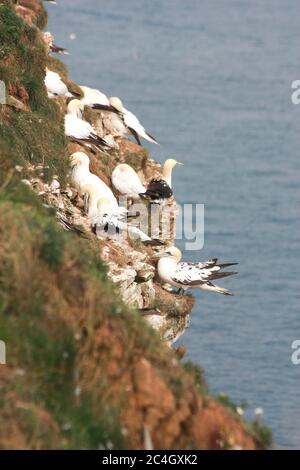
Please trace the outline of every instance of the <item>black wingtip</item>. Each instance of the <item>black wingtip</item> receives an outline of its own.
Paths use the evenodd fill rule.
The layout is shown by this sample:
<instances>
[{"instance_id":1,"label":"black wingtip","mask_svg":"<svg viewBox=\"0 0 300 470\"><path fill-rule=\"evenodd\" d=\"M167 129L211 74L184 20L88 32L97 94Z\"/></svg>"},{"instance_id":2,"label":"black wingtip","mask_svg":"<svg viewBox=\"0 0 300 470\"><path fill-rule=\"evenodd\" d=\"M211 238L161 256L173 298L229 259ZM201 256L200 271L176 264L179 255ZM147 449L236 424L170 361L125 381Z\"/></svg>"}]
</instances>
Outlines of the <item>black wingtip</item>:
<instances>
[{"instance_id":1,"label":"black wingtip","mask_svg":"<svg viewBox=\"0 0 300 470\"><path fill-rule=\"evenodd\" d=\"M232 266L240 264L236 262L233 263L228 263L218 264L218 265L220 268L221 269Z\"/></svg>"},{"instance_id":2,"label":"black wingtip","mask_svg":"<svg viewBox=\"0 0 300 470\"><path fill-rule=\"evenodd\" d=\"M230 276L239 274L240 273L233 271L229 271L231 272L222 272L212 273L212 274L209 278L210 280L214 280L219 279Z\"/></svg>"},{"instance_id":3,"label":"black wingtip","mask_svg":"<svg viewBox=\"0 0 300 470\"><path fill-rule=\"evenodd\" d=\"M150 134L147 132L146 131L147 136L151 139L158 145L160 145L158 141Z\"/></svg>"}]
</instances>

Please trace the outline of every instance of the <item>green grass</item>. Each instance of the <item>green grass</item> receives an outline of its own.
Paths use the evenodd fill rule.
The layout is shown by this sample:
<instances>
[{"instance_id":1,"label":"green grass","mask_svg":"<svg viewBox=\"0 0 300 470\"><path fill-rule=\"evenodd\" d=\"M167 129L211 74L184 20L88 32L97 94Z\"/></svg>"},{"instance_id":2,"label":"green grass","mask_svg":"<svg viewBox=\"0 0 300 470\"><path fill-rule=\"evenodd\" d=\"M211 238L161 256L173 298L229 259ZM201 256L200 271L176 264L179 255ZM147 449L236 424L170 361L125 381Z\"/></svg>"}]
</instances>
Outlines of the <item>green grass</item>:
<instances>
[{"instance_id":1,"label":"green grass","mask_svg":"<svg viewBox=\"0 0 300 470\"><path fill-rule=\"evenodd\" d=\"M45 67L49 66L67 80L67 71L64 65L56 59L49 57L35 27L30 27L14 13L11 2L7 0L0 4L0 79L5 81L8 93L25 103L26 112L7 106L0 106L0 324L1 340L6 341L9 366L6 376L0 376L0 421L21 429L26 448L54 448L71 449L124 448L120 418L122 408L126 407L123 390L119 391L118 400L112 398L112 389L118 385L118 378L111 378L105 367L113 355L114 346L122 351L122 370L131 371L138 357L147 359L179 402L186 391L186 371L192 376L191 384L203 395L205 387L201 371L188 363L181 369L174 360L174 354L163 347L157 335L137 313L122 303L113 284L107 279L107 269L101 257L98 243L64 231L57 223L54 209L46 208L34 193L19 179L31 176L32 172L26 169L29 164L43 165L44 180L49 181L57 174L62 186L68 181L69 162L63 127L63 105L47 98L44 82ZM179 315L182 305L175 296L173 301L157 298L155 306L166 311L170 315ZM147 157L147 150L128 154L124 159L136 169L144 167ZM267 431L258 422L252 430L256 438L268 442ZM43 8L37 20L37 26L43 27L48 19ZM5 428L0 426L0 447L5 439ZM112 162L108 160L102 164L108 171ZM16 164L23 167L21 174L15 169ZM14 446L24 445L15 438ZM191 305L192 301L186 298L185 303ZM16 374L19 369L25 373Z\"/></svg>"}]
</instances>

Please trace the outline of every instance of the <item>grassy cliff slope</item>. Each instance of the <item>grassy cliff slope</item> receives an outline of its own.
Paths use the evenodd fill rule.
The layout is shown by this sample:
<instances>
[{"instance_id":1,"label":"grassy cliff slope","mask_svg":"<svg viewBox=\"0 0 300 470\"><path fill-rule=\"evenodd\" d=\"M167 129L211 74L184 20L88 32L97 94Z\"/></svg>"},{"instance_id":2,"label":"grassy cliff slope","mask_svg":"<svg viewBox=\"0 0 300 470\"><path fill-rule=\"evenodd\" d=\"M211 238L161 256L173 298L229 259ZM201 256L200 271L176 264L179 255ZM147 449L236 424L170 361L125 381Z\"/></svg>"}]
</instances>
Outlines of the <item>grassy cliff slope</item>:
<instances>
[{"instance_id":1,"label":"grassy cliff slope","mask_svg":"<svg viewBox=\"0 0 300 470\"><path fill-rule=\"evenodd\" d=\"M46 15L41 4L33 0L19 1L17 8L13 1L0 1L0 78L6 85L7 101L0 108L0 338L5 341L7 349L7 365L0 365L0 448L30 449L75 448L93 449L102 448L144 448L146 435L151 436L154 448L237 448L254 449L263 446L261 427L245 425L236 412L210 397L202 377L194 366L180 364L173 351L162 344L158 336L137 313L122 302L115 287L107 277L107 267L102 259L99 244L94 238L79 238L75 232L65 232L57 223L54 209L46 204L22 181L37 171L45 183L58 175L62 188L67 183L69 170L68 145L63 132L64 102L48 100L43 82L46 65L68 77L64 66L46 53L39 28L45 25ZM116 152L108 163L100 152L96 157L99 168L108 168L119 158ZM144 152L127 154L128 159L144 158Z\"/></svg>"}]
</instances>

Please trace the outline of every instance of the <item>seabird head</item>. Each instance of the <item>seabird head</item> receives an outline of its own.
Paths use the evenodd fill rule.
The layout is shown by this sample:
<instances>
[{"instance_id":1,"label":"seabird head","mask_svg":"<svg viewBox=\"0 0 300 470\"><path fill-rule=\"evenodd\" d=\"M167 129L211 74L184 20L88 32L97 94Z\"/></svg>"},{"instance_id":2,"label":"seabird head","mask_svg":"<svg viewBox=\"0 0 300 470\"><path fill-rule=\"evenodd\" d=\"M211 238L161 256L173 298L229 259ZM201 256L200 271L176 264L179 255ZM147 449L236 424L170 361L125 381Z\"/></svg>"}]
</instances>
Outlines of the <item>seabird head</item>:
<instances>
[{"instance_id":1,"label":"seabird head","mask_svg":"<svg viewBox=\"0 0 300 470\"><path fill-rule=\"evenodd\" d=\"M72 99L68 104L67 109L67 113L73 115L77 116L77 117L81 118L83 110L84 110L84 105L80 100L76 99Z\"/></svg>"},{"instance_id":2,"label":"seabird head","mask_svg":"<svg viewBox=\"0 0 300 470\"><path fill-rule=\"evenodd\" d=\"M89 167L89 157L83 152L78 151L78 152L73 153L71 156L71 166L80 165Z\"/></svg>"},{"instance_id":3,"label":"seabird head","mask_svg":"<svg viewBox=\"0 0 300 470\"><path fill-rule=\"evenodd\" d=\"M159 254L158 253L158 258L167 258L175 260L177 263L181 260L182 254L180 250L176 247L174 246L170 246L172 247L168 247L163 253Z\"/></svg>"},{"instance_id":4,"label":"seabird head","mask_svg":"<svg viewBox=\"0 0 300 470\"><path fill-rule=\"evenodd\" d=\"M167 182L171 189L172 185L172 169L177 165L183 165L183 164L174 159L167 159L164 164L163 167L163 179Z\"/></svg>"},{"instance_id":5,"label":"seabird head","mask_svg":"<svg viewBox=\"0 0 300 470\"><path fill-rule=\"evenodd\" d=\"M117 97L112 97L110 98L109 99L110 105L118 111L121 112L123 111L123 105L121 100Z\"/></svg>"},{"instance_id":6,"label":"seabird head","mask_svg":"<svg viewBox=\"0 0 300 470\"><path fill-rule=\"evenodd\" d=\"M173 169L176 165L183 165L183 163L181 163L174 159L171 158L166 160L163 166L163 171L169 171Z\"/></svg>"}]
</instances>

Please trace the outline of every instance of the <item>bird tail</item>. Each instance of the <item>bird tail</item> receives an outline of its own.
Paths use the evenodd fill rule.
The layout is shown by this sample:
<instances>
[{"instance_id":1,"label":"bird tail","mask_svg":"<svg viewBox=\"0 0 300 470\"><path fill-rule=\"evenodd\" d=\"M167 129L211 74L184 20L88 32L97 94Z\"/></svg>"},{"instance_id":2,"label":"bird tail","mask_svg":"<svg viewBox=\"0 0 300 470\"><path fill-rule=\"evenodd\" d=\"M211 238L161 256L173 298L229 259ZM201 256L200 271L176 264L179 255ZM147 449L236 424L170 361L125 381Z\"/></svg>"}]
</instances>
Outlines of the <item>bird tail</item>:
<instances>
[{"instance_id":1,"label":"bird tail","mask_svg":"<svg viewBox=\"0 0 300 470\"><path fill-rule=\"evenodd\" d=\"M220 267L220 269L223 269L231 266L238 265L238 263L236 262L232 263L230 263L218 264L216 265Z\"/></svg>"},{"instance_id":2,"label":"bird tail","mask_svg":"<svg viewBox=\"0 0 300 470\"><path fill-rule=\"evenodd\" d=\"M93 133L90 134L89 142L93 143L96 147L100 148L101 151L104 148L110 148L110 147L104 139L97 135Z\"/></svg>"},{"instance_id":3,"label":"bird tail","mask_svg":"<svg viewBox=\"0 0 300 470\"><path fill-rule=\"evenodd\" d=\"M219 286L212 284L213 287L215 292L224 295L230 296L234 296L234 294L228 290Z\"/></svg>"},{"instance_id":4,"label":"bird tail","mask_svg":"<svg viewBox=\"0 0 300 470\"><path fill-rule=\"evenodd\" d=\"M220 279L226 277L233 275L235 275L239 273L235 271L229 271L227 272L211 272L210 276L209 274L209 279L212 280Z\"/></svg>"},{"instance_id":5,"label":"bird tail","mask_svg":"<svg viewBox=\"0 0 300 470\"><path fill-rule=\"evenodd\" d=\"M219 293L223 295L231 296L235 295L226 289L216 285L210 282L207 282L198 287L202 290L216 293Z\"/></svg>"},{"instance_id":6,"label":"bird tail","mask_svg":"<svg viewBox=\"0 0 300 470\"><path fill-rule=\"evenodd\" d=\"M52 52L60 54L70 55L70 54L67 49L61 47L54 44L52 44L51 49Z\"/></svg>"},{"instance_id":7,"label":"bird tail","mask_svg":"<svg viewBox=\"0 0 300 470\"><path fill-rule=\"evenodd\" d=\"M147 138L145 139L157 145L160 145L158 141L150 134L147 132L145 132L146 136L145 138Z\"/></svg>"}]
</instances>

